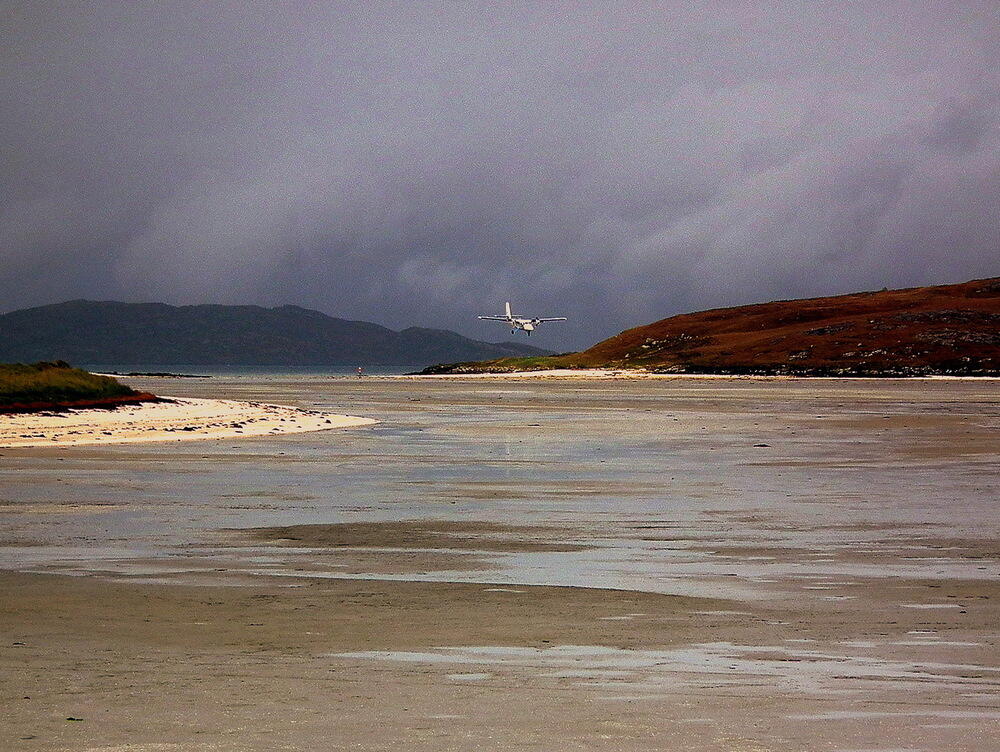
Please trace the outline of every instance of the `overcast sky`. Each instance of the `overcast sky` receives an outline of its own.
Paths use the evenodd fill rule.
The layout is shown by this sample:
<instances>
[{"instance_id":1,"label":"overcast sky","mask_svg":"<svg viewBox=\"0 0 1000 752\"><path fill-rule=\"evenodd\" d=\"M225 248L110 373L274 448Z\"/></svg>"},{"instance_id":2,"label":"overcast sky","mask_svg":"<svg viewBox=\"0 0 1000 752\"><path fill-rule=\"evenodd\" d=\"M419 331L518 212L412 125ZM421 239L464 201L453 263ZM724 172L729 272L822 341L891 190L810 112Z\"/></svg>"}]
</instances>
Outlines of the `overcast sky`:
<instances>
[{"instance_id":1,"label":"overcast sky","mask_svg":"<svg viewBox=\"0 0 1000 752\"><path fill-rule=\"evenodd\" d=\"M681 312L723 305L1000 275L1000 2L904 2L414 3L139 1L3 2L0 17L0 308L6 310L76 298L299 305L394 327L430 324L486 339L510 338L502 327L474 320L510 299L525 313L572 318L540 333L536 343L559 349L583 347L625 328Z\"/></svg>"}]
</instances>

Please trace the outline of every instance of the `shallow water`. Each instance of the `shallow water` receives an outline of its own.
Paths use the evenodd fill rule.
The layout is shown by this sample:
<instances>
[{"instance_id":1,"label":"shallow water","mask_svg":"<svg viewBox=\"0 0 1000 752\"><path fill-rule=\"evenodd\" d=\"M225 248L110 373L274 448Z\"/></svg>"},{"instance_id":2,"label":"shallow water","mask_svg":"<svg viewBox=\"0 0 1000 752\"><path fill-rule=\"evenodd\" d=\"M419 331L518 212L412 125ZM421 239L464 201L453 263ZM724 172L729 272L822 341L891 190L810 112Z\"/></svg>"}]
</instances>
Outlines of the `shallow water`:
<instances>
[{"instance_id":1,"label":"shallow water","mask_svg":"<svg viewBox=\"0 0 1000 752\"><path fill-rule=\"evenodd\" d=\"M594 547L580 552L488 554L492 572L443 571L393 575L402 579L462 580L503 585L559 584L740 597L767 597L778 591L818 599L850 598L851 585L867 577L995 579L1000 573L995 547L1000 527L993 504L1000 496L997 460L1000 407L995 382L742 380L469 382L347 377L324 373L238 373L202 380L142 379L134 382L157 393L266 400L377 418L377 427L271 438L57 449L4 450L0 455L0 567L151 571L150 561L186 555L218 557L240 572L258 572L248 554L215 548L219 529L286 524L410 519L481 520L511 524L557 524L565 541L584 541ZM299 559L290 550L267 568L292 574Z\"/></svg>"},{"instance_id":2,"label":"shallow water","mask_svg":"<svg viewBox=\"0 0 1000 752\"><path fill-rule=\"evenodd\" d=\"M330 658L430 664L493 666L544 671L544 676L571 680L575 683L628 693L676 692L681 684L695 689L705 687L707 681L716 686L755 685L826 698L833 694L860 697L869 695L881 681L891 683L893 690L925 691L932 686L938 693L980 687L992 690L1000 677L1000 668L981 665L903 662L853 654L763 646L745 646L726 643L706 643L672 650L629 650L600 646L563 645L544 648L494 646L442 647L430 652L374 651L334 654ZM1000 711L924 709L919 712L886 713L882 715L934 715L945 717L1000 720ZM831 711L819 717L844 718L880 715L855 711ZM974 679L964 675L973 670L985 675Z\"/></svg>"},{"instance_id":3,"label":"shallow water","mask_svg":"<svg viewBox=\"0 0 1000 752\"><path fill-rule=\"evenodd\" d=\"M1000 398L995 381L680 380L672 381L434 381L274 372L214 374L210 379L141 379L135 385L166 395L260 400L376 418L375 427L247 439L88 447L0 450L0 568L103 576L133 582L299 585L308 577L474 582L496 598L531 599L530 585L553 584L730 598L683 613L594 613L600 624L663 635L662 649L632 650L606 645L462 645L410 652L372 651L320 657L326 662L440 673L440 680L471 690L493 686L571 687L617 708L672 698L671 712L700 697L709 699L676 722L705 723L754 697L766 707L778 697L781 717L809 736L833 725L831 749L987 749L1000 724L1000 671L996 658L1000 565ZM581 550L516 552L442 549L339 548L331 552L254 540L229 529L296 524L423 519L545 526L550 541L586 544ZM706 626L692 645L671 643L671 627L695 619ZM760 625L756 638L714 638L747 624ZM727 710L717 710L717 697L738 698ZM804 622L790 623L789 603Z\"/></svg>"}]
</instances>

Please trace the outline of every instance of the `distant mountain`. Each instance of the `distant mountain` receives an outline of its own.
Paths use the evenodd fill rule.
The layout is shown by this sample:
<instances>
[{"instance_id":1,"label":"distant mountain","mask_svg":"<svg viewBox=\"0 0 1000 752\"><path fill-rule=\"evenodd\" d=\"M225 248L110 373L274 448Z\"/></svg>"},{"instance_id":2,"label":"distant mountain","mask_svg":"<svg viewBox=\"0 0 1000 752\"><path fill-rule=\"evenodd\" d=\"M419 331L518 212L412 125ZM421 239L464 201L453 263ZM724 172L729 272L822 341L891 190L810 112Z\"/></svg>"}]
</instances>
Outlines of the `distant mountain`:
<instances>
[{"instance_id":1,"label":"distant mountain","mask_svg":"<svg viewBox=\"0 0 1000 752\"><path fill-rule=\"evenodd\" d=\"M545 351L522 343L490 343L466 338L452 331L412 327L398 332L372 323L334 318L317 311L289 305L278 307L203 305L177 307L158 303L139 304L77 300L0 314L0 362L29 362L58 359L83 364L300 365L362 366L377 365L420 365L435 362L549 354Z\"/></svg>"},{"instance_id":2,"label":"distant mountain","mask_svg":"<svg viewBox=\"0 0 1000 752\"><path fill-rule=\"evenodd\" d=\"M579 367L639 368L660 372L693 373L902 376L927 374L1000 375L1000 277L958 284L765 303L679 315L627 330L580 353L542 358L517 359L434 367L433 372L470 372Z\"/></svg>"}]
</instances>

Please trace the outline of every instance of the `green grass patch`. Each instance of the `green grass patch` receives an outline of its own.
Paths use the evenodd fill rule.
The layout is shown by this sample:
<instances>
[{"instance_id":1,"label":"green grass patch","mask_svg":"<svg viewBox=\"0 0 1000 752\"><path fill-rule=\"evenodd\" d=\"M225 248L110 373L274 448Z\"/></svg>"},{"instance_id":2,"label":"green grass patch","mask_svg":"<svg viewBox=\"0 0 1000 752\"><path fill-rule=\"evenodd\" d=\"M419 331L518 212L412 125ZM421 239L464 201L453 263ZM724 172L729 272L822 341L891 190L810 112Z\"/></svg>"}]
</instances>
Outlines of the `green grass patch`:
<instances>
[{"instance_id":1,"label":"green grass patch","mask_svg":"<svg viewBox=\"0 0 1000 752\"><path fill-rule=\"evenodd\" d=\"M138 395L136 391L110 377L97 375L73 367L62 361L28 364L0 364L0 407L7 405L42 403L61 403L92 400L99 400Z\"/></svg>"},{"instance_id":2,"label":"green grass patch","mask_svg":"<svg viewBox=\"0 0 1000 752\"><path fill-rule=\"evenodd\" d=\"M416 373L422 375L451 374L500 373L588 367L580 362L576 353L567 353L561 355L541 356L509 357L495 360L445 364L430 366Z\"/></svg>"}]
</instances>

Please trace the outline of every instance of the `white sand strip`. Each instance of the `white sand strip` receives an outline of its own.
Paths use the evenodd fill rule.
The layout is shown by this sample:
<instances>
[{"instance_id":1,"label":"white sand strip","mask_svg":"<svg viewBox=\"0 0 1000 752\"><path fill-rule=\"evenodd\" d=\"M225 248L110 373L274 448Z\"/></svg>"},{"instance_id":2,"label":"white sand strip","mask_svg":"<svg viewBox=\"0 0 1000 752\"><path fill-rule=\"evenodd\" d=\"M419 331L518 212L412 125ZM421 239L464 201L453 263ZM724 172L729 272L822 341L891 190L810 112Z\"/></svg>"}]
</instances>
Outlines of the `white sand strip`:
<instances>
[{"instance_id":1,"label":"white sand strip","mask_svg":"<svg viewBox=\"0 0 1000 752\"><path fill-rule=\"evenodd\" d=\"M526 371L467 373L385 375L375 375L371 378L392 379L443 380L484 379L504 380L513 379L566 379L589 380L719 380L738 381L815 380L883 381L904 379L908 381L933 380L974 381L1000 381L1000 377L986 376L945 376L941 375L876 377L870 376L800 376L793 375L682 373L655 373L639 369L618 369L594 368L590 369L554 369Z\"/></svg>"},{"instance_id":2,"label":"white sand strip","mask_svg":"<svg viewBox=\"0 0 1000 752\"><path fill-rule=\"evenodd\" d=\"M84 409L55 413L0 414L0 448L170 441L244 437L306 432L375 424L375 420L264 403L194 398L167 398L175 401L122 406L112 410Z\"/></svg>"},{"instance_id":3,"label":"white sand strip","mask_svg":"<svg viewBox=\"0 0 1000 752\"><path fill-rule=\"evenodd\" d=\"M379 378L406 379L495 379L567 378L590 379L625 378L644 378L652 375L644 371L616 369L548 369L546 370L494 372L474 373L416 374L383 376Z\"/></svg>"},{"instance_id":4,"label":"white sand strip","mask_svg":"<svg viewBox=\"0 0 1000 752\"><path fill-rule=\"evenodd\" d=\"M463 373L375 376L375 378L404 379L494 379L498 380L515 379L567 379L592 380L653 379L662 380L685 379L715 379L738 380L765 379L787 379L793 377L785 376L703 374L677 374L653 373L639 369L611 369L595 368L593 369L551 369L543 370L475 373Z\"/></svg>"}]
</instances>

